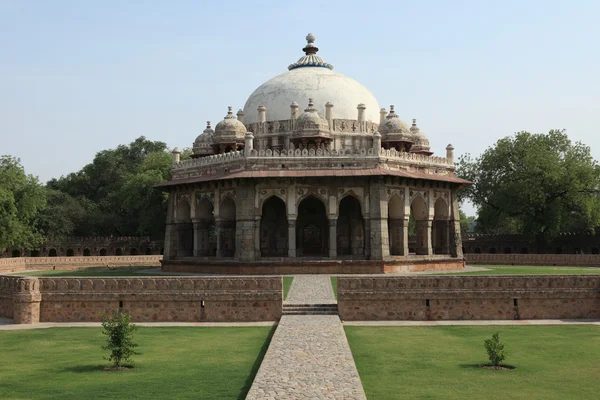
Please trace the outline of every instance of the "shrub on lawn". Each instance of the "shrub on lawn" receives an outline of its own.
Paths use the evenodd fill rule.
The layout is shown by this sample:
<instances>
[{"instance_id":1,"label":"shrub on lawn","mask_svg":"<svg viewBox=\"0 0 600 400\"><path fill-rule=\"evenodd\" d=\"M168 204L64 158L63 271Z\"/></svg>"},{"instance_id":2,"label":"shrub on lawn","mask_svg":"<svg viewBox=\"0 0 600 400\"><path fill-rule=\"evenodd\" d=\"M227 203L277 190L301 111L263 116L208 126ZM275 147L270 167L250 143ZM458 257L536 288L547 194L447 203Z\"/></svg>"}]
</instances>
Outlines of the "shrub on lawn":
<instances>
[{"instance_id":1,"label":"shrub on lawn","mask_svg":"<svg viewBox=\"0 0 600 400\"><path fill-rule=\"evenodd\" d=\"M103 358L113 363L114 369L122 369L122 362L131 362L131 356L141 354L134 350L138 345L133 342L133 333L138 327L130 322L131 316L126 312L122 312L117 310L110 315L104 315L102 322L103 329L102 333L107 336L107 344L101 348L110 352L110 356Z\"/></svg>"},{"instance_id":2,"label":"shrub on lawn","mask_svg":"<svg viewBox=\"0 0 600 400\"><path fill-rule=\"evenodd\" d=\"M506 354L504 350L504 344L500 343L499 338L499 333L495 332L490 339L486 339L484 342L485 347L490 361L493 366L499 366L505 358Z\"/></svg>"}]
</instances>

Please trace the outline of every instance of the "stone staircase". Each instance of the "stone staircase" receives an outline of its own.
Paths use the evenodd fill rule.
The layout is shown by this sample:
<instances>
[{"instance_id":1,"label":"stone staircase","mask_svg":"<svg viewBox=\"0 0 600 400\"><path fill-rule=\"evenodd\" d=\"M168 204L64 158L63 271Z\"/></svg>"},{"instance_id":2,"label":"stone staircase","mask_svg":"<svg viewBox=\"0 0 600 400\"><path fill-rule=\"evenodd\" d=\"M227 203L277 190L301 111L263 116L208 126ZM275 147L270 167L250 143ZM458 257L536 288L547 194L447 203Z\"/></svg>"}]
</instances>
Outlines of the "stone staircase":
<instances>
[{"instance_id":1,"label":"stone staircase","mask_svg":"<svg viewBox=\"0 0 600 400\"><path fill-rule=\"evenodd\" d=\"M338 315L337 304L285 304L284 302L282 313L284 315Z\"/></svg>"}]
</instances>

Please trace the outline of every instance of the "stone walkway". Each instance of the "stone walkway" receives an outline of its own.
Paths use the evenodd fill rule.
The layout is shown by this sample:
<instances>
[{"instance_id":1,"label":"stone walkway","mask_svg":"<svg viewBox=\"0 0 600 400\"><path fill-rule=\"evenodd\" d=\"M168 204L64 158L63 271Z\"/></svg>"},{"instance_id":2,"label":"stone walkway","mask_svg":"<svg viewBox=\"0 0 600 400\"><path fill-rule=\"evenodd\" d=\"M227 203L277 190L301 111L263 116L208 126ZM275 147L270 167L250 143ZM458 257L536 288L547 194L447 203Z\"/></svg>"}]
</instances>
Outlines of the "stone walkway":
<instances>
[{"instance_id":1,"label":"stone walkway","mask_svg":"<svg viewBox=\"0 0 600 400\"><path fill-rule=\"evenodd\" d=\"M339 317L335 315L303 315L291 316L283 315L247 397L251 400L266 399L366 399L364 391ZM329 276L295 276L286 304L335 304Z\"/></svg>"}]
</instances>

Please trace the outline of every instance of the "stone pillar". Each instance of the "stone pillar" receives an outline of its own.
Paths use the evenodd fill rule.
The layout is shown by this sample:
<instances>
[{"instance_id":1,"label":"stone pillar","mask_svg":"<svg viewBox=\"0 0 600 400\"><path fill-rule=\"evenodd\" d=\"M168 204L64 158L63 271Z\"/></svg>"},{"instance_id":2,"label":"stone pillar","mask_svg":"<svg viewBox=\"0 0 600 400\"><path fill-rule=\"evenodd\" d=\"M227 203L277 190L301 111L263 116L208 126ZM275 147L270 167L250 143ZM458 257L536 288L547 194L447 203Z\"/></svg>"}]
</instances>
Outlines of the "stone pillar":
<instances>
[{"instance_id":1,"label":"stone pillar","mask_svg":"<svg viewBox=\"0 0 600 400\"><path fill-rule=\"evenodd\" d=\"M450 231L449 235L450 239L449 245L450 249L450 254L454 257L463 258L462 244L461 231L459 209L457 195L458 188L454 187L451 191L451 214L449 223L450 227Z\"/></svg>"},{"instance_id":2,"label":"stone pillar","mask_svg":"<svg viewBox=\"0 0 600 400\"><path fill-rule=\"evenodd\" d=\"M419 255L433 255L432 242L432 230L433 220L422 220L420 221L416 221L417 237L417 244L416 253Z\"/></svg>"},{"instance_id":3,"label":"stone pillar","mask_svg":"<svg viewBox=\"0 0 600 400\"><path fill-rule=\"evenodd\" d=\"M373 150L375 155L379 155L381 150L381 135L377 130L373 135Z\"/></svg>"},{"instance_id":4,"label":"stone pillar","mask_svg":"<svg viewBox=\"0 0 600 400\"><path fill-rule=\"evenodd\" d=\"M388 211L387 196L383 177L377 177L370 182L370 212L369 212L371 224L370 235L371 255L371 259L376 260L381 260L389 258L389 242L388 219Z\"/></svg>"},{"instance_id":5,"label":"stone pillar","mask_svg":"<svg viewBox=\"0 0 600 400\"><path fill-rule=\"evenodd\" d=\"M333 117L332 112L333 104L332 104L329 102L327 102L325 106L326 108L326 119L328 122L330 131L333 131Z\"/></svg>"},{"instance_id":6,"label":"stone pillar","mask_svg":"<svg viewBox=\"0 0 600 400\"><path fill-rule=\"evenodd\" d=\"M193 219L193 256L196 257L203 255L202 252L202 232L203 222L197 219Z\"/></svg>"},{"instance_id":7,"label":"stone pillar","mask_svg":"<svg viewBox=\"0 0 600 400\"><path fill-rule=\"evenodd\" d=\"M252 132L246 132L245 136L245 140L244 153L245 157L249 157L253 149L254 136L253 136Z\"/></svg>"},{"instance_id":8,"label":"stone pillar","mask_svg":"<svg viewBox=\"0 0 600 400\"><path fill-rule=\"evenodd\" d=\"M384 123L382 122L385 122L387 114L387 112L385 108L381 108L380 113L380 125Z\"/></svg>"},{"instance_id":9,"label":"stone pillar","mask_svg":"<svg viewBox=\"0 0 600 400\"><path fill-rule=\"evenodd\" d=\"M289 219L289 216L288 219L288 254L289 258L296 257L296 219Z\"/></svg>"},{"instance_id":10,"label":"stone pillar","mask_svg":"<svg viewBox=\"0 0 600 400\"><path fill-rule=\"evenodd\" d=\"M336 258L337 256L337 219L333 218L329 220L329 257L332 258Z\"/></svg>"},{"instance_id":11,"label":"stone pillar","mask_svg":"<svg viewBox=\"0 0 600 400\"><path fill-rule=\"evenodd\" d=\"M39 279L32 277L22 277L24 278L19 278L16 284L16 291L13 297L13 319L15 324L35 324L40 322L40 312L41 294L39 290Z\"/></svg>"},{"instance_id":12,"label":"stone pillar","mask_svg":"<svg viewBox=\"0 0 600 400\"><path fill-rule=\"evenodd\" d=\"M248 183L239 185L236 189L236 221L235 244L235 255L236 259L249 261L254 260L257 255L255 251L256 246L255 242L256 240L255 235L256 231L255 222L256 217L260 217L255 214L255 208L254 204L255 198L254 184Z\"/></svg>"},{"instance_id":13,"label":"stone pillar","mask_svg":"<svg viewBox=\"0 0 600 400\"><path fill-rule=\"evenodd\" d=\"M165 230L164 246L163 259L165 260L174 259L176 255L177 231L173 219L173 207L175 199L175 193L169 193L167 211L166 232Z\"/></svg>"},{"instance_id":14,"label":"stone pillar","mask_svg":"<svg viewBox=\"0 0 600 400\"><path fill-rule=\"evenodd\" d=\"M366 259L370 258L371 251L370 236L371 223L370 218L366 217L368 218L364 218L364 254Z\"/></svg>"},{"instance_id":15,"label":"stone pillar","mask_svg":"<svg viewBox=\"0 0 600 400\"><path fill-rule=\"evenodd\" d=\"M221 220L215 219L215 225L217 244L216 242L217 247L216 252L216 257L222 257L222 240L221 233L222 235L221 229L222 225Z\"/></svg>"}]
</instances>

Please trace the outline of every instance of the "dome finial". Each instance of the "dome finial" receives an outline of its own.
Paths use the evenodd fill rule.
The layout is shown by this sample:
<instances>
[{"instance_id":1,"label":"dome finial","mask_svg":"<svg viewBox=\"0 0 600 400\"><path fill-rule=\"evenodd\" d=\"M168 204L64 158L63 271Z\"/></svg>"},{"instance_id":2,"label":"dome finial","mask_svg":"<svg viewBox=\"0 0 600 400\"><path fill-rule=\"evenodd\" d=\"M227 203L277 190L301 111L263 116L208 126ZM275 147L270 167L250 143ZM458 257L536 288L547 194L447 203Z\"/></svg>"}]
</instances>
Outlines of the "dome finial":
<instances>
[{"instance_id":1,"label":"dome finial","mask_svg":"<svg viewBox=\"0 0 600 400\"><path fill-rule=\"evenodd\" d=\"M305 52L305 56L301 57L296 63L290 65L288 68L290 70L303 67L322 67L330 69L334 69L332 65L327 63L322 59L316 55L319 49L314 43L315 42L315 38L314 34L310 33L306 37L307 43L302 50Z\"/></svg>"},{"instance_id":2,"label":"dome finial","mask_svg":"<svg viewBox=\"0 0 600 400\"><path fill-rule=\"evenodd\" d=\"M209 121L207 121L207 124L206 129L211 129L211 122Z\"/></svg>"},{"instance_id":3,"label":"dome finial","mask_svg":"<svg viewBox=\"0 0 600 400\"><path fill-rule=\"evenodd\" d=\"M412 126L415 127L417 126L416 120L417 122L417 120L413 118L412 121Z\"/></svg>"},{"instance_id":4,"label":"dome finial","mask_svg":"<svg viewBox=\"0 0 600 400\"><path fill-rule=\"evenodd\" d=\"M314 45L315 39L316 39L314 35L315 34L310 33L306 36L307 44L303 49L306 55L313 55L317 53L319 49Z\"/></svg>"}]
</instances>

